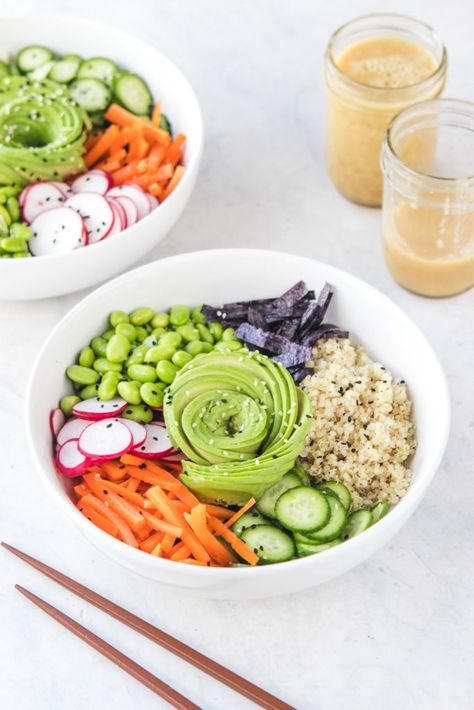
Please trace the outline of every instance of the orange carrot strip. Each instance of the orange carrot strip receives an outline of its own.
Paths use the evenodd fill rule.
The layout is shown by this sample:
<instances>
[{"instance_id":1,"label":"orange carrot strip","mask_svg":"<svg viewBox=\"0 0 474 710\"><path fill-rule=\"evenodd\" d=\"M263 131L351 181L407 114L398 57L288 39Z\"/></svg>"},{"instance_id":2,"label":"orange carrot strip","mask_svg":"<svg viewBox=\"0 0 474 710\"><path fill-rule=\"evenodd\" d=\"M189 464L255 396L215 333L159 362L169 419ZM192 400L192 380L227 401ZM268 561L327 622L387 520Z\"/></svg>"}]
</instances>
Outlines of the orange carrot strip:
<instances>
[{"instance_id":1,"label":"orange carrot strip","mask_svg":"<svg viewBox=\"0 0 474 710\"><path fill-rule=\"evenodd\" d=\"M88 506L82 504L78 504L78 507L82 514L98 527L102 529L105 532L114 537L117 537L118 533L118 529L117 526L104 516L103 516L92 508Z\"/></svg>"},{"instance_id":2,"label":"orange carrot strip","mask_svg":"<svg viewBox=\"0 0 474 710\"><path fill-rule=\"evenodd\" d=\"M166 471L164 471L157 473L134 466L128 466L127 469L129 473L133 478L141 480L152 485L158 485L167 490L174 490L179 485L179 481Z\"/></svg>"},{"instance_id":3,"label":"orange carrot strip","mask_svg":"<svg viewBox=\"0 0 474 710\"><path fill-rule=\"evenodd\" d=\"M149 120L138 117L117 104L111 104L104 116L110 122L119 126L138 125L142 128L145 137L152 141L155 141L164 145L168 145L170 141L170 137L167 132L153 125Z\"/></svg>"},{"instance_id":4,"label":"orange carrot strip","mask_svg":"<svg viewBox=\"0 0 474 710\"><path fill-rule=\"evenodd\" d=\"M161 550L163 555L168 555L174 544L176 539L176 537L171 535L165 535L162 541L161 546Z\"/></svg>"},{"instance_id":5,"label":"orange carrot strip","mask_svg":"<svg viewBox=\"0 0 474 710\"><path fill-rule=\"evenodd\" d=\"M84 496L82 500L84 504L92 508L115 524L118 530L119 537L126 543L133 547L138 547L137 541L132 531L125 521L117 514L91 493Z\"/></svg>"},{"instance_id":6,"label":"orange carrot strip","mask_svg":"<svg viewBox=\"0 0 474 710\"><path fill-rule=\"evenodd\" d=\"M175 553L169 555L169 559L175 561L179 561L188 557L189 557L190 553L189 549L183 544L183 546L174 552ZM175 544L175 548L177 547Z\"/></svg>"},{"instance_id":7,"label":"orange carrot strip","mask_svg":"<svg viewBox=\"0 0 474 710\"><path fill-rule=\"evenodd\" d=\"M164 536L163 532L158 531L153 533L147 538L139 544L141 550L151 553L155 546L162 540Z\"/></svg>"},{"instance_id":8,"label":"orange carrot strip","mask_svg":"<svg viewBox=\"0 0 474 710\"><path fill-rule=\"evenodd\" d=\"M162 187L157 183L153 183L153 184L149 186L148 191L149 193L158 198L160 197L163 191Z\"/></svg>"},{"instance_id":9,"label":"orange carrot strip","mask_svg":"<svg viewBox=\"0 0 474 710\"><path fill-rule=\"evenodd\" d=\"M171 151L176 149L180 149L186 140L186 136L180 132L173 140L169 147L170 152Z\"/></svg>"},{"instance_id":10,"label":"orange carrot strip","mask_svg":"<svg viewBox=\"0 0 474 710\"><path fill-rule=\"evenodd\" d=\"M183 176L185 172L185 168L182 166L177 166L175 170L174 174L166 188L163 193L162 199L166 199L169 196L179 183Z\"/></svg>"},{"instance_id":11,"label":"orange carrot strip","mask_svg":"<svg viewBox=\"0 0 474 710\"><path fill-rule=\"evenodd\" d=\"M250 498L245 505L240 508L225 524L228 529L246 512L257 502L254 498Z\"/></svg>"},{"instance_id":12,"label":"orange carrot strip","mask_svg":"<svg viewBox=\"0 0 474 710\"><path fill-rule=\"evenodd\" d=\"M113 462L104 462L99 470L100 473L104 472L108 479L115 481L121 480L125 476L127 472L125 466L119 463Z\"/></svg>"},{"instance_id":13,"label":"orange carrot strip","mask_svg":"<svg viewBox=\"0 0 474 710\"><path fill-rule=\"evenodd\" d=\"M206 562L210 561L210 556L181 513L174 508L163 491L159 486L154 486L147 491L146 496L154 503L156 508L161 512L167 521L182 528L182 532L181 537L191 552L196 558Z\"/></svg>"},{"instance_id":14,"label":"orange carrot strip","mask_svg":"<svg viewBox=\"0 0 474 710\"><path fill-rule=\"evenodd\" d=\"M209 523L213 532L221 536L225 541L229 543L236 553L247 562L252 565L256 565L258 563L259 559L258 555L250 548L217 518L210 516L209 519Z\"/></svg>"},{"instance_id":15,"label":"orange carrot strip","mask_svg":"<svg viewBox=\"0 0 474 710\"><path fill-rule=\"evenodd\" d=\"M136 492L140 483L139 479L131 478L127 481L127 485L126 483L128 489L133 491Z\"/></svg>"},{"instance_id":16,"label":"orange carrot strip","mask_svg":"<svg viewBox=\"0 0 474 710\"><path fill-rule=\"evenodd\" d=\"M88 487L82 483L81 483L74 486L74 490L76 494L79 498L86 494L90 492Z\"/></svg>"},{"instance_id":17,"label":"orange carrot strip","mask_svg":"<svg viewBox=\"0 0 474 710\"><path fill-rule=\"evenodd\" d=\"M207 527L206 516L206 509L204 504L199 504L192 509L190 514L184 512L184 517L194 532L201 543L205 548L209 554L215 561L224 566L236 561L235 557L224 547L210 531Z\"/></svg>"},{"instance_id":18,"label":"orange carrot strip","mask_svg":"<svg viewBox=\"0 0 474 710\"><path fill-rule=\"evenodd\" d=\"M161 111L160 102L157 101L154 106L152 113L152 117L151 119L152 123L155 127L159 127L161 116Z\"/></svg>"},{"instance_id":19,"label":"orange carrot strip","mask_svg":"<svg viewBox=\"0 0 474 710\"><path fill-rule=\"evenodd\" d=\"M165 163L158 169L154 176L156 181L159 182L163 180L167 180L173 177L174 172L173 167L170 163Z\"/></svg>"},{"instance_id":20,"label":"orange carrot strip","mask_svg":"<svg viewBox=\"0 0 474 710\"><path fill-rule=\"evenodd\" d=\"M148 538L148 537L151 533L151 529L146 525L141 528L141 529L134 531L135 536L136 536L138 541L141 542Z\"/></svg>"},{"instance_id":21,"label":"orange carrot strip","mask_svg":"<svg viewBox=\"0 0 474 710\"><path fill-rule=\"evenodd\" d=\"M144 517L149 526L165 534L170 535L176 537L181 537L183 531L181 526L169 522L161 519L154 514L148 512L144 512Z\"/></svg>"},{"instance_id":22,"label":"orange carrot strip","mask_svg":"<svg viewBox=\"0 0 474 710\"><path fill-rule=\"evenodd\" d=\"M95 134L89 136L85 142L84 145L85 150L88 151L96 144L102 135L102 132Z\"/></svg>"},{"instance_id":23,"label":"orange carrot strip","mask_svg":"<svg viewBox=\"0 0 474 710\"><path fill-rule=\"evenodd\" d=\"M158 543L153 549L150 554L160 557L162 556L162 547L161 543Z\"/></svg>"},{"instance_id":24,"label":"orange carrot strip","mask_svg":"<svg viewBox=\"0 0 474 710\"><path fill-rule=\"evenodd\" d=\"M208 566L207 563L191 558L187 558L180 560L180 561L186 564L201 566Z\"/></svg>"},{"instance_id":25,"label":"orange carrot strip","mask_svg":"<svg viewBox=\"0 0 474 710\"><path fill-rule=\"evenodd\" d=\"M174 168L180 163L183 157L183 153L179 150L177 150L173 152L169 152L167 156L167 160L172 166Z\"/></svg>"},{"instance_id":26,"label":"orange carrot strip","mask_svg":"<svg viewBox=\"0 0 474 710\"><path fill-rule=\"evenodd\" d=\"M146 524L146 522L142 511L134 506L130 503L114 493L108 495L107 500L111 509L119 515L129 526L134 532L144 528Z\"/></svg>"},{"instance_id":27,"label":"orange carrot strip","mask_svg":"<svg viewBox=\"0 0 474 710\"><path fill-rule=\"evenodd\" d=\"M103 499L103 495L107 496L111 493L116 493L130 501L139 507L143 507L145 500L141 495L126 488L118 484L90 474L84 474L83 479L89 487L99 498Z\"/></svg>"},{"instance_id":28,"label":"orange carrot strip","mask_svg":"<svg viewBox=\"0 0 474 710\"><path fill-rule=\"evenodd\" d=\"M113 178L116 185L122 184L128 181L135 175L137 164L134 162L129 162L127 165L114 172Z\"/></svg>"},{"instance_id":29,"label":"orange carrot strip","mask_svg":"<svg viewBox=\"0 0 474 710\"><path fill-rule=\"evenodd\" d=\"M115 125L110 125L89 152L85 155L84 160L87 167L91 167L97 160L103 156L113 143L119 134L119 128Z\"/></svg>"},{"instance_id":30,"label":"orange carrot strip","mask_svg":"<svg viewBox=\"0 0 474 710\"><path fill-rule=\"evenodd\" d=\"M211 515L219 519L226 520L231 517L233 513L229 509L219 506L210 504L206 504L206 511L208 515Z\"/></svg>"}]
</instances>

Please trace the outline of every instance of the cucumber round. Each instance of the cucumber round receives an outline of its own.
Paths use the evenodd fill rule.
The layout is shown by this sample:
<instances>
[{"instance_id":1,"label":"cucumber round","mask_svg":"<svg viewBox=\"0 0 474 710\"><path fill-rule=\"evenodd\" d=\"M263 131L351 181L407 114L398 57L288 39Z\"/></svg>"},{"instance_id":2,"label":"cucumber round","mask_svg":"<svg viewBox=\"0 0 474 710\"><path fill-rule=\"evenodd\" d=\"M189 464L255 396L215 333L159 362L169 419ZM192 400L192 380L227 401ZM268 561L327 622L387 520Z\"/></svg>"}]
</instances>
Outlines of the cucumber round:
<instances>
[{"instance_id":1,"label":"cucumber round","mask_svg":"<svg viewBox=\"0 0 474 710\"><path fill-rule=\"evenodd\" d=\"M118 72L118 69L114 62L107 58L99 57L95 57L83 61L80 65L77 71L77 75L78 79L96 79L101 81L111 88L115 76Z\"/></svg>"},{"instance_id":2,"label":"cucumber round","mask_svg":"<svg viewBox=\"0 0 474 710\"><path fill-rule=\"evenodd\" d=\"M317 531L312 533L307 533L307 537L318 543L324 543L329 542L339 537L346 525L347 521L347 516L346 511L339 497L329 492L325 492L330 509L330 517L328 523Z\"/></svg>"},{"instance_id":3,"label":"cucumber round","mask_svg":"<svg viewBox=\"0 0 474 710\"><path fill-rule=\"evenodd\" d=\"M54 65L54 61L52 60L45 63L38 67L34 70L28 73L28 77L33 80L42 81L47 78L51 70Z\"/></svg>"},{"instance_id":4,"label":"cucumber round","mask_svg":"<svg viewBox=\"0 0 474 710\"><path fill-rule=\"evenodd\" d=\"M346 527L342 535L342 539L345 540L349 539L361 533L371 526L373 519L371 510L362 509L352 513L348 519Z\"/></svg>"},{"instance_id":5,"label":"cucumber round","mask_svg":"<svg viewBox=\"0 0 474 710\"><path fill-rule=\"evenodd\" d=\"M350 492L348 488L343 484L334 480L324 482L318 485L317 489L335 494L340 500L344 507L346 511L349 511L352 503L352 497Z\"/></svg>"},{"instance_id":6,"label":"cucumber round","mask_svg":"<svg viewBox=\"0 0 474 710\"><path fill-rule=\"evenodd\" d=\"M10 67L8 63L2 60L0 60L0 80L4 78L5 77L10 75Z\"/></svg>"},{"instance_id":7,"label":"cucumber round","mask_svg":"<svg viewBox=\"0 0 474 710\"><path fill-rule=\"evenodd\" d=\"M275 506L275 511L278 521L286 528L290 530L305 533L313 532L322 528L328 523L330 516L330 507L326 495L314 488L299 486L289 489L279 497Z\"/></svg>"},{"instance_id":8,"label":"cucumber round","mask_svg":"<svg viewBox=\"0 0 474 710\"><path fill-rule=\"evenodd\" d=\"M241 538L258 556L262 564L276 563L291 560L295 555L295 544L293 540L287 533L272 525L258 525L257 527L246 529L242 534Z\"/></svg>"},{"instance_id":9,"label":"cucumber round","mask_svg":"<svg viewBox=\"0 0 474 710\"><path fill-rule=\"evenodd\" d=\"M109 105L111 98L111 93L109 88L101 81L97 79L92 78L88 79L76 79L70 86L70 91L72 96L82 109L94 113L100 111L104 111Z\"/></svg>"},{"instance_id":10,"label":"cucumber round","mask_svg":"<svg viewBox=\"0 0 474 710\"><path fill-rule=\"evenodd\" d=\"M128 72L120 72L113 78L113 92L116 99L124 108L137 115L149 115L153 101L152 96L145 82L135 74Z\"/></svg>"},{"instance_id":11,"label":"cucumber round","mask_svg":"<svg viewBox=\"0 0 474 710\"><path fill-rule=\"evenodd\" d=\"M81 62L81 58L77 55L66 55L62 58L54 63L49 73L49 78L59 83L70 83L75 78Z\"/></svg>"},{"instance_id":12,"label":"cucumber round","mask_svg":"<svg viewBox=\"0 0 474 710\"><path fill-rule=\"evenodd\" d=\"M15 61L19 71L25 74L33 71L48 62L54 59L52 51L46 47L38 45L29 45L18 52Z\"/></svg>"},{"instance_id":13,"label":"cucumber round","mask_svg":"<svg viewBox=\"0 0 474 710\"><path fill-rule=\"evenodd\" d=\"M301 481L298 476L289 471L275 484L266 490L258 500L256 506L259 511L264 515L271 518L276 518L275 505L279 497L286 491L292 488L301 486Z\"/></svg>"},{"instance_id":14,"label":"cucumber round","mask_svg":"<svg viewBox=\"0 0 474 710\"><path fill-rule=\"evenodd\" d=\"M371 510L373 520L372 524L379 521L382 518L389 512L389 505L387 501L383 500L376 504Z\"/></svg>"},{"instance_id":15,"label":"cucumber round","mask_svg":"<svg viewBox=\"0 0 474 710\"><path fill-rule=\"evenodd\" d=\"M165 114L161 113L160 116L159 128L166 131L171 135L172 135L172 127L170 122L168 118Z\"/></svg>"},{"instance_id":16,"label":"cucumber round","mask_svg":"<svg viewBox=\"0 0 474 710\"><path fill-rule=\"evenodd\" d=\"M247 529L257 525L265 524L269 524L269 521L265 518L254 508L243 514L231 527L231 529L236 535L240 537L243 532Z\"/></svg>"},{"instance_id":17,"label":"cucumber round","mask_svg":"<svg viewBox=\"0 0 474 710\"><path fill-rule=\"evenodd\" d=\"M298 556L301 557L319 553L338 545L341 541L340 539L336 539L330 542L319 544L312 544L304 542L296 541L296 547Z\"/></svg>"},{"instance_id":18,"label":"cucumber round","mask_svg":"<svg viewBox=\"0 0 474 710\"><path fill-rule=\"evenodd\" d=\"M302 485L307 486L311 486L310 476L301 464L295 464L295 465L291 472L299 477Z\"/></svg>"}]
</instances>

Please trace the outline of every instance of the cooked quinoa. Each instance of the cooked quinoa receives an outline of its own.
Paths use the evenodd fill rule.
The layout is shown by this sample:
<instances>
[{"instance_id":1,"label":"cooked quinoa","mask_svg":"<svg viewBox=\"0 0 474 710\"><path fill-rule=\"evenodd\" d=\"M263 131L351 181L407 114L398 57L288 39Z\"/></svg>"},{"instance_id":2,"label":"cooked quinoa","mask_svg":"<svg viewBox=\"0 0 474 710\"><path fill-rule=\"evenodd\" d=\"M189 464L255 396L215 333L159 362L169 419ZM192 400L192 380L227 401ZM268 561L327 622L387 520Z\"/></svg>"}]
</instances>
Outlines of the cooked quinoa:
<instances>
[{"instance_id":1,"label":"cooked quinoa","mask_svg":"<svg viewBox=\"0 0 474 710\"><path fill-rule=\"evenodd\" d=\"M363 348L347 339L320 340L313 350L313 360L309 363L315 373L304 378L302 385L310 398L313 409L313 421L300 461L317 482L333 479L344 483L353 494L353 509L369 506L385 498L393 506L405 495L410 483L409 457L416 451L415 428L411 420L411 404L404 381L394 379L389 371L379 363L372 361Z\"/></svg>"}]
</instances>

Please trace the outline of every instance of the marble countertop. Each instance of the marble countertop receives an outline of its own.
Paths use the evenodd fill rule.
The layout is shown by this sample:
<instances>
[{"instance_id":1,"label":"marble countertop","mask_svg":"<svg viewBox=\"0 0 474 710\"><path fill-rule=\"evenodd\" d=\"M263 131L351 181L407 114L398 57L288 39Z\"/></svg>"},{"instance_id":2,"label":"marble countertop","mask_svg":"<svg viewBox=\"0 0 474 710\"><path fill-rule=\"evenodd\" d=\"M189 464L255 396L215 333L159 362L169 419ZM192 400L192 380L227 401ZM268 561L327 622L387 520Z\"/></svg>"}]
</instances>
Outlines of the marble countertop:
<instances>
[{"instance_id":1,"label":"marble countertop","mask_svg":"<svg viewBox=\"0 0 474 710\"><path fill-rule=\"evenodd\" d=\"M330 583L294 596L244 603L191 598L136 577L100 555L79 533L45 493L36 475L26 445L22 416L26 384L32 360L51 328L85 293L33 303L0 304L0 428L3 465L0 474L0 536L103 592L114 588L119 602L303 710L345 710L349 707L418 710L467 710L473 706L472 641L474 630L472 437L473 433L474 352L473 323L474 291L447 300L424 300L397 287L383 265L380 238L380 212L348 204L331 186L324 167L324 95L321 77L321 57L330 32L348 18L374 10L374 3L344 0L289 3L282 0L182 0L173 4L162 0L115 0L114 4L85 0L74 6L64 0L42 0L41 9L79 15L122 26L155 44L182 68L195 87L203 109L207 142L199 182L183 218L146 260L192 250L232 246L254 246L304 254L341 267L372 283L395 300L426 333L447 372L453 400L453 428L444 463L416 514L388 546L364 564ZM167 705L21 598L12 588L16 582L27 585L131 656L207 710L250 708L252 704L85 604L0 550L0 707L4 710L114 710L163 708ZM395 9L424 19L436 27L449 48L450 66L447 96L472 99L472 30L474 7L470 1L399 0ZM2 14L37 11L35 0L2 0Z\"/></svg>"}]
</instances>

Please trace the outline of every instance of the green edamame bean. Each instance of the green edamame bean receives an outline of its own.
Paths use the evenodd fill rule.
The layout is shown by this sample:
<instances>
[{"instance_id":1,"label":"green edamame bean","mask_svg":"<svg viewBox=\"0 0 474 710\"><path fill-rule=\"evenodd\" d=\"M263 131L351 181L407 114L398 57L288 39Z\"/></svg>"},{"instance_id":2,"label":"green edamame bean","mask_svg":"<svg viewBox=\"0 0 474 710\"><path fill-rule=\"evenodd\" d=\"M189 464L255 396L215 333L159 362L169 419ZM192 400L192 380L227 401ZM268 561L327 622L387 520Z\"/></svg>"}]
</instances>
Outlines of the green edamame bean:
<instances>
[{"instance_id":1,"label":"green edamame bean","mask_svg":"<svg viewBox=\"0 0 474 710\"><path fill-rule=\"evenodd\" d=\"M121 416L128 419L141 423L145 424L151 422L153 418L153 412L148 405L141 404L143 405L130 405L122 412Z\"/></svg>"},{"instance_id":2,"label":"green edamame bean","mask_svg":"<svg viewBox=\"0 0 474 710\"><path fill-rule=\"evenodd\" d=\"M175 378L178 372L178 367L167 360L162 360L157 363L156 372L160 380L168 384L171 384Z\"/></svg>"},{"instance_id":3,"label":"green edamame bean","mask_svg":"<svg viewBox=\"0 0 474 710\"><path fill-rule=\"evenodd\" d=\"M6 198L13 196L13 197L17 196L20 192L22 188L18 186L9 185L7 186L2 186L0 189L0 193L2 193Z\"/></svg>"},{"instance_id":4,"label":"green edamame bean","mask_svg":"<svg viewBox=\"0 0 474 710\"><path fill-rule=\"evenodd\" d=\"M194 323L199 324L205 325L207 321L205 315L201 312L202 306L197 306L199 307L194 308L191 314L191 317L194 322Z\"/></svg>"},{"instance_id":5,"label":"green edamame bean","mask_svg":"<svg viewBox=\"0 0 474 710\"><path fill-rule=\"evenodd\" d=\"M9 212L8 211L3 205L0 205L0 214L2 217L8 228L12 223L12 219Z\"/></svg>"},{"instance_id":6,"label":"green edamame bean","mask_svg":"<svg viewBox=\"0 0 474 710\"><path fill-rule=\"evenodd\" d=\"M32 255L26 250L24 251L15 252L15 253L11 255L14 258L24 258L29 257Z\"/></svg>"},{"instance_id":7,"label":"green edamame bean","mask_svg":"<svg viewBox=\"0 0 474 710\"><path fill-rule=\"evenodd\" d=\"M96 357L94 352L90 346L85 346L81 351L79 355L78 362L81 366L90 368L93 364Z\"/></svg>"},{"instance_id":8,"label":"green edamame bean","mask_svg":"<svg viewBox=\"0 0 474 710\"><path fill-rule=\"evenodd\" d=\"M190 354L193 357L200 353L202 353L204 344L202 341L197 340L187 344L185 348L186 352Z\"/></svg>"},{"instance_id":9,"label":"green edamame bean","mask_svg":"<svg viewBox=\"0 0 474 710\"><path fill-rule=\"evenodd\" d=\"M102 374L112 371L117 373L121 372L121 363L116 363L111 361L106 358L96 358L93 364L93 369Z\"/></svg>"},{"instance_id":10,"label":"green edamame bean","mask_svg":"<svg viewBox=\"0 0 474 710\"><path fill-rule=\"evenodd\" d=\"M160 327L165 328L169 325L170 319L168 313L162 312L157 312L154 316L151 322L152 327L156 329Z\"/></svg>"},{"instance_id":11,"label":"green edamame bean","mask_svg":"<svg viewBox=\"0 0 474 710\"><path fill-rule=\"evenodd\" d=\"M149 334L145 327L140 326L136 326L136 338L139 342L143 342L147 337Z\"/></svg>"},{"instance_id":12,"label":"green edamame bean","mask_svg":"<svg viewBox=\"0 0 474 710\"><path fill-rule=\"evenodd\" d=\"M62 398L59 403L60 408L66 416L71 416L73 407L81 401L80 397L73 395L67 395Z\"/></svg>"},{"instance_id":13,"label":"green edamame bean","mask_svg":"<svg viewBox=\"0 0 474 710\"><path fill-rule=\"evenodd\" d=\"M106 358L112 362L120 363L127 359L131 347L130 342L126 336L114 333L107 344L106 351Z\"/></svg>"},{"instance_id":14,"label":"green edamame bean","mask_svg":"<svg viewBox=\"0 0 474 710\"><path fill-rule=\"evenodd\" d=\"M11 253L24 252L26 245L25 240L14 237L5 237L0 239L0 247L7 252Z\"/></svg>"},{"instance_id":15,"label":"green edamame bean","mask_svg":"<svg viewBox=\"0 0 474 710\"><path fill-rule=\"evenodd\" d=\"M167 389L168 385L167 383L159 381L155 381L157 382L153 383L154 387L157 387L163 392Z\"/></svg>"},{"instance_id":16,"label":"green edamame bean","mask_svg":"<svg viewBox=\"0 0 474 710\"><path fill-rule=\"evenodd\" d=\"M151 335L155 337L158 340L161 336L167 332L165 328L163 327L156 327L151 331Z\"/></svg>"},{"instance_id":17,"label":"green edamame bean","mask_svg":"<svg viewBox=\"0 0 474 710\"><path fill-rule=\"evenodd\" d=\"M156 364L161 360L171 360L176 351L176 349L169 345L159 345L152 348L145 354L144 362L148 363L152 363Z\"/></svg>"},{"instance_id":18,"label":"green edamame bean","mask_svg":"<svg viewBox=\"0 0 474 710\"><path fill-rule=\"evenodd\" d=\"M200 339L200 335L198 329L189 324L185 324L187 325L178 326L176 330L181 334L185 342L192 342Z\"/></svg>"},{"instance_id":19,"label":"green edamame bean","mask_svg":"<svg viewBox=\"0 0 474 710\"><path fill-rule=\"evenodd\" d=\"M109 328L103 333L102 333L101 337L108 342L115 333L115 331L113 328Z\"/></svg>"},{"instance_id":20,"label":"green edamame bean","mask_svg":"<svg viewBox=\"0 0 474 710\"><path fill-rule=\"evenodd\" d=\"M6 208L10 215L12 222L18 222L20 219L20 210L18 200L14 197L9 197L6 202Z\"/></svg>"},{"instance_id":21,"label":"green edamame bean","mask_svg":"<svg viewBox=\"0 0 474 710\"><path fill-rule=\"evenodd\" d=\"M140 389L140 394L144 402L151 407L161 407L163 403L164 396L163 391L159 388L153 383L146 382L142 385Z\"/></svg>"},{"instance_id":22,"label":"green edamame bean","mask_svg":"<svg viewBox=\"0 0 474 710\"><path fill-rule=\"evenodd\" d=\"M182 368L189 362L194 358L187 352L183 350L177 350L173 355L171 359L172 363L176 365L178 368Z\"/></svg>"},{"instance_id":23,"label":"green edamame bean","mask_svg":"<svg viewBox=\"0 0 474 710\"><path fill-rule=\"evenodd\" d=\"M226 341L222 340L214 345L214 350L221 352L230 352L239 350L243 347L241 342L237 340L230 340Z\"/></svg>"},{"instance_id":24,"label":"green edamame bean","mask_svg":"<svg viewBox=\"0 0 474 710\"><path fill-rule=\"evenodd\" d=\"M218 322L211 322L208 327L211 333L215 340L219 340L222 338L223 330L222 325Z\"/></svg>"},{"instance_id":25,"label":"green edamame bean","mask_svg":"<svg viewBox=\"0 0 474 710\"><path fill-rule=\"evenodd\" d=\"M188 306L182 305L176 305L171 308L169 318L172 325L176 327L186 324L190 318L191 310Z\"/></svg>"},{"instance_id":26,"label":"green edamame bean","mask_svg":"<svg viewBox=\"0 0 474 710\"><path fill-rule=\"evenodd\" d=\"M148 347L151 348L157 345L158 343L159 338L158 338L152 334L151 334L146 337L142 344Z\"/></svg>"},{"instance_id":27,"label":"green edamame bean","mask_svg":"<svg viewBox=\"0 0 474 710\"><path fill-rule=\"evenodd\" d=\"M104 401L108 401L114 398L117 392L118 378L116 372L108 372L104 374L104 375L98 387L98 395L100 399Z\"/></svg>"},{"instance_id":28,"label":"green edamame bean","mask_svg":"<svg viewBox=\"0 0 474 710\"><path fill-rule=\"evenodd\" d=\"M222 336L222 340L227 341L234 340L235 338L235 332L234 328L230 327L227 327L223 332Z\"/></svg>"},{"instance_id":29,"label":"green edamame bean","mask_svg":"<svg viewBox=\"0 0 474 710\"><path fill-rule=\"evenodd\" d=\"M136 338L136 328L131 324L127 322L123 322L118 324L115 329L115 333L118 335L122 335L126 337L130 341L128 342L133 342Z\"/></svg>"},{"instance_id":30,"label":"green edamame bean","mask_svg":"<svg viewBox=\"0 0 474 710\"><path fill-rule=\"evenodd\" d=\"M133 364L127 369L127 373L130 379L136 380L142 383L147 382L153 382L157 379L157 374L154 367L150 365L140 364Z\"/></svg>"},{"instance_id":31,"label":"green edamame bean","mask_svg":"<svg viewBox=\"0 0 474 710\"><path fill-rule=\"evenodd\" d=\"M95 384L99 378L99 374L94 370L88 367L84 367L79 365L72 365L67 368L66 373L67 376L71 381L80 385L86 385Z\"/></svg>"},{"instance_id":32,"label":"green edamame bean","mask_svg":"<svg viewBox=\"0 0 474 710\"><path fill-rule=\"evenodd\" d=\"M128 324L130 321L128 314L123 311L115 311L110 314L109 319L110 325L114 328L121 324Z\"/></svg>"},{"instance_id":33,"label":"green edamame bean","mask_svg":"<svg viewBox=\"0 0 474 710\"><path fill-rule=\"evenodd\" d=\"M14 222L10 228L10 236L27 241L32 237L32 233L31 229L27 226L19 222Z\"/></svg>"},{"instance_id":34,"label":"green edamame bean","mask_svg":"<svg viewBox=\"0 0 474 710\"><path fill-rule=\"evenodd\" d=\"M96 384L92 384L86 386L81 389L80 394L82 399L88 399L99 396L98 395L98 385Z\"/></svg>"},{"instance_id":35,"label":"green edamame bean","mask_svg":"<svg viewBox=\"0 0 474 710\"><path fill-rule=\"evenodd\" d=\"M214 338L209 329L207 326L200 323L199 322L196 326L200 336L200 339L205 342L212 344L210 345L214 344Z\"/></svg>"},{"instance_id":36,"label":"green edamame bean","mask_svg":"<svg viewBox=\"0 0 474 710\"><path fill-rule=\"evenodd\" d=\"M202 342L202 354L205 354L213 351L213 345L207 342Z\"/></svg>"},{"instance_id":37,"label":"green edamame bean","mask_svg":"<svg viewBox=\"0 0 474 710\"><path fill-rule=\"evenodd\" d=\"M95 337L90 341L90 346L98 357L106 357L106 353L107 343L102 337Z\"/></svg>"},{"instance_id":38,"label":"green edamame bean","mask_svg":"<svg viewBox=\"0 0 474 710\"><path fill-rule=\"evenodd\" d=\"M134 310L130 315L130 321L133 325L138 326L143 326L153 319L154 313L153 309L149 307L144 307Z\"/></svg>"},{"instance_id":39,"label":"green edamame bean","mask_svg":"<svg viewBox=\"0 0 474 710\"><path fill-rule=\"evenodd\" d=\"M168 345L172 347L177 348L181 345L182 341L182 337L180 333L174 331L170 331L162 335L159 340L159 345Z\"/></svg>"},{"instance_id":40,"label":"green edamame bean","mask_svg":"<svg viewBox=\"0 0 474 710\"><path fill-rule=\"evenodd\" d=\"M123 380L125 381L118 382L117 389L119 394L124 400L133 405L138 405L141 401L141 397L139 388L136 383Z\"/></svg>"}]
</instances>

